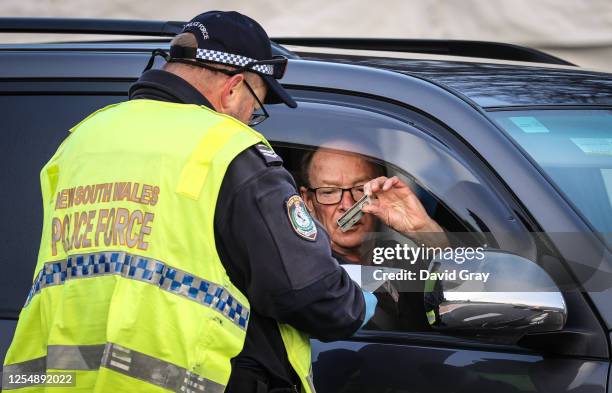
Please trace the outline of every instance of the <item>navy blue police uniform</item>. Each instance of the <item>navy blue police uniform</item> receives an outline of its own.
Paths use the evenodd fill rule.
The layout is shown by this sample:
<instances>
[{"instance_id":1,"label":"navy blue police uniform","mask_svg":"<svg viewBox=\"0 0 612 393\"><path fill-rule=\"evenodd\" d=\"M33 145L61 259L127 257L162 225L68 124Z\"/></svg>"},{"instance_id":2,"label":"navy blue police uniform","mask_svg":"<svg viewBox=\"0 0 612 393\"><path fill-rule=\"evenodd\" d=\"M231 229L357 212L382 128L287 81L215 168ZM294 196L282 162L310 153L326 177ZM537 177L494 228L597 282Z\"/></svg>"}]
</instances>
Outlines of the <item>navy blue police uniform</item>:
<instances>
[{"instance_id":1,"label":"navy blue police uniform","mask_svg":"<svg viewBox=\"0 0 612 393\"><path fill-rule=\"evenodd\" d=\"M252 376L271 388L297 385L298 379L289 363L277 325L277 321L290 324L320 340L335 340L351 336L360 326L366 317L364 299L359 289L331 255L329 238L322 226L315 221L316 233L304 233L295 228L288 214L288 202L297 195L293 178L282 165L282 159L263 145L255 145L237 156L227 170L218 198L214 223L216 243L221 260L231 280L249 299L252 311L243 351L234 360L228 391L240 391L244 374ZM149 70L130 88L130 99L147 99L212 107L209 101L185 80L171 73L160 70Z\"/></svg>"}]
</instances>

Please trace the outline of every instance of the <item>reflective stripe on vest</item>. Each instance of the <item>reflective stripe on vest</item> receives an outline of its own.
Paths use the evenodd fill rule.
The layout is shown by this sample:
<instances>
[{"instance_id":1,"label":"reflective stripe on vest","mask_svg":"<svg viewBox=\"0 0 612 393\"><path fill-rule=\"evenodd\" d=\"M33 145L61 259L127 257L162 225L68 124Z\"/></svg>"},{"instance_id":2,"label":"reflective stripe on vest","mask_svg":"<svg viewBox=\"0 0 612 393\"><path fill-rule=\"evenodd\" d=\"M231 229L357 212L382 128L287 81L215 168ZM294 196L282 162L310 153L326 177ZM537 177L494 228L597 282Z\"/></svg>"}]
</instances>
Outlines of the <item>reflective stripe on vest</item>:
<instances>
[{"instance_id":1,"label":"reflective stripe on vest","mask_svg":"<svg viewBox=\"0 0 612 393\"><path fill-rule=\"evenodd\" d=\"M314 383L312 369L312 364L309 369L308 375L306 376L306 380L310 389L310 393L316 393L316 388L315 390Z\"/></svg>"},{"instance_id":2,"label":"reflective stripe on vest","mask_svg":"<svg viewBox=\"0 0 612 393\"><path fill-rule=\"evenodd\" d=\"M10 383L10 376L29 374L45 374L47 369L60 370L79 370L94 371L104 367L128 376L139 379L175 392L190 392L223 393L225 386L190 372L176 365L112 343L99 345L79 346L48 346L47 351L47 356L3 367L3 389L8 390L36 385L37 384Z\"/></svg>"},{"instance_id":3,"label":"reflective stripe on vest","mask_svg":"<svg viewBox=\"0 0 612 393\"><path fill-rule=\"evenodd\" d=\"M89 254L68 256L67 260L46 263L39 273L29 293L26 304L45 287L64 284L66 280L94 277L108 275L119 275L125 278L137 280L149 283L169 292L182 296L214 309L243 329L247 327L249 315L249 309L241 304L223 287L169 266L160 261L123 252L105 252Z\"/></svg>"}]
</instances>

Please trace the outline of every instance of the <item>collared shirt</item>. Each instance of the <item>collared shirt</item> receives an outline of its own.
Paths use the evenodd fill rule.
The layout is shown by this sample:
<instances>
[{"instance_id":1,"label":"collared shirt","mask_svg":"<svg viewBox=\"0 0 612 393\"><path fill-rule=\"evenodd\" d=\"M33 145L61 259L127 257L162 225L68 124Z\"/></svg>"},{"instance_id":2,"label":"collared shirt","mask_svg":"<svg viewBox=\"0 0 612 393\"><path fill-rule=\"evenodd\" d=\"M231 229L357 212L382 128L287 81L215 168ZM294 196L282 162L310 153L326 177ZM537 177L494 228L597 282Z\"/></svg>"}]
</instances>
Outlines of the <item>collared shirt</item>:
<instances>
[{"instance_id":1,"label":"collared shirt","mask_svg":"<svg viewBox=\"0 0 612 393\"><path fill-rule=\"evenodd\" d=\"M359 328L364 317L364 302L361 292L331 255L330 240L322 226L317 223L317 237L313 241L298 235L292 227L287 208L288 199L297 194L292 176L283 168L281 158L276 159L253 146L237 156L228 168L219 194L214 221L216 243L220 258L231 280L249 299L252 310L243 351L232 362L234 368L250 369L267 376L273 385L296 384L297 379L289 363L276 321L288 323L318 339L335 340L349 337ZM130 99L150 99L189 104L203 105L213 109L209 101L185 80L173 74L159 70L149 70L130 89Z\"/></svg>"}]
</instances>

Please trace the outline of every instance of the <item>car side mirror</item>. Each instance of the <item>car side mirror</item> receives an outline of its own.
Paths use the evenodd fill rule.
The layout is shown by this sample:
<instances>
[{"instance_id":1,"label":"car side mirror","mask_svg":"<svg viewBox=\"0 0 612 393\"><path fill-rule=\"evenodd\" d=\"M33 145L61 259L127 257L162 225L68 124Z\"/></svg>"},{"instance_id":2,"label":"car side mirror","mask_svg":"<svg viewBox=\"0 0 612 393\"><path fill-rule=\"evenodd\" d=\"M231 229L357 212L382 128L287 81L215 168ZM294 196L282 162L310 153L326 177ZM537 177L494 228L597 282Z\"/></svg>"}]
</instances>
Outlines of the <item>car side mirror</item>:
<instances>
[{"instance_id":1,"label":"car side mirror","mask_svg":"<svg viewBox=\"0 0 612 393\"><path fill-rule=\"evenodd\" d=\"M563 328L567 319L567 308L563 297L557 286L546 272L537 264L520 256L501 251L486 250L481 260L458 263L451 259L435 259L429 265L429 278L425 286L424 301L429 323L433 330L452 334L491 338L498 342L516 343L524 334L557 331Z\"/></svg>"}]
</instances>

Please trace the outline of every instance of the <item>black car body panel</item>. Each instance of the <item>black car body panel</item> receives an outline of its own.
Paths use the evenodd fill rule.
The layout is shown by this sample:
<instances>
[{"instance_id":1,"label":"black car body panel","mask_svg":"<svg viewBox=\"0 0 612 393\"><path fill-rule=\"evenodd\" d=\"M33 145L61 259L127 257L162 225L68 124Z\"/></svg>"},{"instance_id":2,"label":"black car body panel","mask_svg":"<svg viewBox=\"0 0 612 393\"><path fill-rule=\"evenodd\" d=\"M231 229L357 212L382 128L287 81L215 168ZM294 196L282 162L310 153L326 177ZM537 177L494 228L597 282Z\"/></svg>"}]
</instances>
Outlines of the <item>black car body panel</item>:
<instances>
[{"instance_id":1,"label":"black car body panel","mask_svg":"<svg viewBox=\"0 0 612 393\"><path fill-rule=\"evenodd\" d=\"M606 392L606 379L609 366L607 361L551 358L536 354L526 354L496 351L470 350L439 346L378 344L357 342L328 344L313 341L313 372L317 389L319 393L344 392L381 392L381 387L390 392L511 392L550 392L560 393L577 391L584 392Z\"/></svg>"},{"instance_id":2,"label":"black car body panel","mask_svg":"<svg viewBox=\"0 0 612 393\"><path fill-rule=\"evenodd\" d=\"M564 69L545 67L446 61L373 58L364 58L356 56L340 56L305 54L302 58L374 67L422 77L447 87L467 97L482 108L516 106L573 105L612 105L612 78L609 74L572 69L568 67Z\"/></svg>"}]
</instances>

